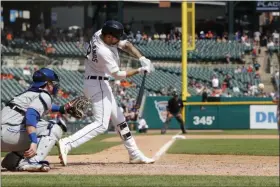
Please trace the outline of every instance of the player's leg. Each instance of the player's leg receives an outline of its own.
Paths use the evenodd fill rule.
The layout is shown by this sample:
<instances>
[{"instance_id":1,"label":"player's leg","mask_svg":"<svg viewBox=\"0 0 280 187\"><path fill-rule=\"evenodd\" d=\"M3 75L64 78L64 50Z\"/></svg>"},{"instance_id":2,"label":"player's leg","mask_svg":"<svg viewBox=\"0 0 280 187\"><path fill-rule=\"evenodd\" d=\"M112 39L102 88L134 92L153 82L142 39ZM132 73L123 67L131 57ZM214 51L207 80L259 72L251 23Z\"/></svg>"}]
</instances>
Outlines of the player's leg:
<instances>
[{"instance_id":1,"label":"player's leg","mask_svg":"<svg viewBox=\"0 0 280 187\"><path fill-rule=\"evenodd\" d=\"M64 130L66 133L66 127L65 122L60 119L56 119L58 120L45 121L41 121L38 123L37 132L38 140L37 153L34 157L21 160L18 167L18 170L29 171L45 171L45 172L50 170L49 164L45 159L51 150L58 141L62 136Z\"/></svg>"},{"instance_id":2,"label":"player's leg","mask_svg":"<svg viewBox=\"0 0 280 187\"><path fill-rule=\"evenodd\" d=\"M5 155L5 156L2 160L1 164L2 168L5 168L10 171L17 171L17 168L21 160L24 159L23 154L24 156L24 152L10 152Z\"/></svg>"},{"instance_id":3,"label":"player's leg","mask_svg":"<svg viewBox=\"0 0 280 187\"><path fill-rule=\"evenodd\" d=\"M30 145L29 138L24 127L21 125L16 125L14 126L6 124L3 124L1 127L1 151L4 152L20 151L24 151L28 149Z\"/></svg>"},{"instance_id":4,"label":"player's leg","mask_svg":"<svg viewBox=\"0 0 280 187\"><path fill-rule=\"evenodd\" d=\"M20 124L16 125L9 125L10 120L11 122L22 121L22 116L20 121L19 117L17 120L17 117L21 116L13 110L8 107L3 107L5 108L1 111L2 113L3 124L1 124L1 151L4 152L8 152L2 160L1 165L2 167L7 169L11 171L15 171L18 164L23 157L24 151L28 149L30 145L29 139L24 127Z\"/></svg>"},{"instance_id":5,"label":"player's leg","mask_svg":"<svg viewBox=\"0 0 280 187\"><path fill-rule=\"evenodd\" d=\"M127 150L129 154L131 164L132 163L154 163L154 160L147 157L140 151L131 133L127 123L123 114L119 107L118 107L115 99L112 93L112 112L111 117L113 125L115 126L123 141L123 143Z\"/></svg>"},{"instance_id":6,"label":"player's leg","mask_svg":"<svg viewBox=\"0 0 280 187\"><path fill-rule=\"evenodd\" d=\"M176 115L176 120L179 122L180 126L181 129L183 134L187 134L186 133L184 122L182 118L182 114L180 113Z\"/></svg>"},{"instance_id":7,"label":"player's leg","mask_svg":"<svg viewBox=\"0 0 280 187\"><path fill-rule=\"evenodd\" d=\"M24 151L28 149L30 145L29 139L27 133L25 132L26 128L22 125L23 118L22 114L21 114L7 106L6 105L1 112L1 151L5 152L20 151Z\"/></svg>"},{"instance_id":8,"label":"player's leg","mask_svg":"<svg viewBox=\"0 0 280 187\"><path fill-rule=\"evenodd\" d=\"M162 127L161 132L161 134L165 134L167 129L168 129L170 122L173 117L173 115L169 112L167 112L167 115L166 120Z\"/></svg>"},{"instance_id":9,"label":"player's leg","mask_svg":"<svg viewBox=\"0 0 280 187\"><path fill-rule=\"evenodd\" d=\"M59 147L61 156L61 160L63 164L63 165L67 165L67 155L70 150L79 146L90 140L98 135L103 133L108 129L109 121L111 113L112 103L110 91L107 87L104 86L100 91L96 93L94 89L92 92L87 93L87 94L91 99L92 97L92 102L94 117L95 119L93 123L86 125L86 126L70 136L67 137L60 140L59 141Z\"/></svg>"},{"instance_id":10,"label":"player's leg","mask_svg":"<svg viewBox=\"0 0 280 187\"><path fill-rule=\"evenodd\" d=\"M30 158L23 158L24 151L11 152L6 155L2 162L2 167L9 169L7 170L30 171L41 171L45 172L50 170L50 168L48 162L44 161L48 154L51 150L57 141L62 137L63 132L63 128L65 132L66 127L65 123L61 120L54 120L50 121L40 121L37 125L36 133L38 137L38 140L37 153L34 157ZM18 133L18 135L23 137L27 134L26 131L22 131ZM27 136L27 141L26 140L24 141L29 143L29 139ZM23 145L25 144L19 144L20 145L18 146ZM25 150L29 148L27 146L27 148Z\"/></svg>"}]
</instances>

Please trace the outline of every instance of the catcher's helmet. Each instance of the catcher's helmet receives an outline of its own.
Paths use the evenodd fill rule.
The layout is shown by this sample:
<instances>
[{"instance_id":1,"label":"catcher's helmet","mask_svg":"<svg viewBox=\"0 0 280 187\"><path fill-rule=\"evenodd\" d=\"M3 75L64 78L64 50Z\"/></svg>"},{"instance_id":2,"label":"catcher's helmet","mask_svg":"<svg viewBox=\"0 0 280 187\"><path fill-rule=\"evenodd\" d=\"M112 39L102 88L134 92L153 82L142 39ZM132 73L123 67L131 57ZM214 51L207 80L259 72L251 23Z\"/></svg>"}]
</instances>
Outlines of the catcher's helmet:
<instances>
[{"instance_id":1,"label":"catcher's helmet","mask_svg":"<svg viewBox=\"0 0 280 187\"><path fill-rule=\"evenodd\" d=\"M110 20L105 22L102 28L102 34L109 34L117 38L117 39L124 40L126 36L124 32L124 28L122 24L120 22L112 20Z\"/></svg>"},{"instance_id":2,"label":"catcher's helmet","mask_svg":"<svg viewBox=\"0 0 280 187\"><path fill-rule=\"evenodd\" d=\"M32 79L33 77L33 82L31 86L31 87L35 88L39 88L47 84L48 81L52 82L54 85L53 94L56 95L58 91L59 87L59 79L57 75L53 70L47 68L43 68L35 72L34 73Z\"/></svg>"}]
</instances>

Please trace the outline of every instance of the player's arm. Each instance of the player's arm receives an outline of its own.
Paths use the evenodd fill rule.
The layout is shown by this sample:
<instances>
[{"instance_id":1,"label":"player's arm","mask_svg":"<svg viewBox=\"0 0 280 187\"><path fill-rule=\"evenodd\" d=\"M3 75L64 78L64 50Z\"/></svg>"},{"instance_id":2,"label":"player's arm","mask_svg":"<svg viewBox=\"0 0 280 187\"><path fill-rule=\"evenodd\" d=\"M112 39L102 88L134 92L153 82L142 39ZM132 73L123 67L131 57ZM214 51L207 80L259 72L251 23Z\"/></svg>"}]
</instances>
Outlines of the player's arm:
<instances>
[{"instance_id":1,"label":"player's arm","mask_svg":"<svg viewBox=\"0 0 280 187\"><path fill-rule=\"evenodd\" d=\"M25 117L26 130L29 136L31 143L33 143L37 144L37 139L36 130L37 124L40 118L40 114L34 109L32 108L28 108L26 112Z\"/></svg>"},{"instance_id":2,"label":"player's arm","mask_svg":"<svg viewBox=\"0 0 280 187\"><path fill-rule=\"evenodd\" d=\"M133 44L126 40L122 41L120 41L118 45L118 49L119 48L124 51L128 53L132 56L138 59L139 59L140 62L142 67L147 66L149 67L151 72L155 71L154 70L154 67L150 60L146 58L146 57L141 54L141 53Z\"/></svg>"},{"instance_id":3,"label":"player's arm","mask_svg":"<svg viewBox=\"0 0 280 187\"><path fill-rule=\"evenodd\" d=\"M107 69L115 79L124 79L140 73L144 73L146 70L149 74L151 68L147 67L141 67L137 69L125 70L120 70L118 66L118 64L112 53L109 52L103 49L104 50L101 50L97 51L98 59L99 59L103 62L104 62Z\"/></svg>"},{"instance_id":4,"label":"player's arm","mask_svg":"<svg viewBox=\"0 0 280 187\"><path fill-rule=\"evenodd\" d=\"M24 156L28 158L35 156L37 149L37 144L38 142L36 133L36 129L39 118L40 120L40 116L39 114L36 110L32 108L28 108L25 115L25 119L26 131L29 137L31 144L30 143L30 148L26 151L24 152Z\"/></svg>"},{"instance_id":5,"label":"player's arm","mask_svg":"<svg viewBox=\"0 0 280 187\"><path fill-rule=\"evenodd\" d=\"M143 57L143 56L139 50L135 47L134 46L132 43L126 40L122 40L124 41L120 41L118 45L118 48L130 54L130 55L139 59L142 57Z\"/></svg>"},{"instance_id":6,"label":"player's arm","mask_svg":"<svg viewBox=\"0 0 280 187\"><path fill-rule=\"evenodd\" d=\"M62 106L54 104L52 104L51 111L54 112L60 112L61 114L65 114L65 106L62 105Z\"/></svg>"},{"instance_id":7,"label":"player's arm","mask_svg":"<svg viewBox=\"0 0 280 187\"><path fill-rule=\"evenodd\" d=\"M26 151L24 152L24 156L29 158L34 156L36 155L37 147L37 143L38 143L36 131L38 121L39 121L42 115L45 111L50 109L51 105L51 100L50 96L44 93L42 94L40 94L38 98L31 102L30 106L28 107L25 115L25 119L26 131L28 134L31 144L30 143L30 148Z\"/></svg>"},{"instance_id":8,"label":"player's arm","mask_svg":"<svg viewBox=\"0 0 280 187\"><path fill-rule=\"evenodd\" d=\"M113 77L117 79L125 79L125 78L133 76L140 73L144 73L146 71L150 71L147 69L144 68L146 67L140 67L142 68L127 70L125 71L124 69L123 71L119 70L117 71L112 73Z\"/></svg>"}]
</instances>

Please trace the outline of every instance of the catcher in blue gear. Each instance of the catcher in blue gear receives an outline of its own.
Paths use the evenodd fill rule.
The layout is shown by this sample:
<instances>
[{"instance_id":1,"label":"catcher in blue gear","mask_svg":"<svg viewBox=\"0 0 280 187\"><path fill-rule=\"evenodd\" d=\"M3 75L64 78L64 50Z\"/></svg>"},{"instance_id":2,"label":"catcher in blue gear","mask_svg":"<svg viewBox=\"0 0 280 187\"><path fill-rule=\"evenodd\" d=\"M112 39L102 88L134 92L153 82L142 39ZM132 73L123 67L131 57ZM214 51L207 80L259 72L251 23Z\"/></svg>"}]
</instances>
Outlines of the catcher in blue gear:
<instances>
[{"instance_id":1,"label":"catcher in blue gear","mask_svg":"<svg viewBox=\"0 0 280 187\"><path fill-rule=\"evenodd\" d=\"M48 111L59 112L63 114L69 111L75 112L75 107L77 106L72 103L77 103L77 99L66 104L67 105L59 106L52 103L52 96L56 95L59 89L59 79L57 75L53 70L47 68L43 68L33 73L33 82L27 90L11 99L6 105L1 112L1 127L2 131L1 140L1 152L9 152L2 161L1 166L11 171L39 171L46 172L50 170L50 167L48 162L44 160L57 141L62 137L63 132L67 131L65 122L59 118L54 120L46 121L41 119ZM79 116L81 111L77 109Z\"/></svg>"}]
</instances>

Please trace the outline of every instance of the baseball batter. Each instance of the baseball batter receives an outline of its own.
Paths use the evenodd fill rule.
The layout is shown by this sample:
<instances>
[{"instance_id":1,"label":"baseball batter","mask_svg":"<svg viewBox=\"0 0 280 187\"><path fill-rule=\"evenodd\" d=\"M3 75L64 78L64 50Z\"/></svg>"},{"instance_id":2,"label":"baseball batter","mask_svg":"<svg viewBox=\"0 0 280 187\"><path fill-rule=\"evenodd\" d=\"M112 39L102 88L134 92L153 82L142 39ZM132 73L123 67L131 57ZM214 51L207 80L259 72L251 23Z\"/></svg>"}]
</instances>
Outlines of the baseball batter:
<instances>
[{"instance_id":1,"label":"baseball batter","mask_svg":"<svg viewBox=\"0 0 280 187\"><path fill-rule=\"evenodd\" d=\"M66 124L60 119L48 121L39 120L48 110L59 111L60 107L56 105L52 104L52 96L57 94L59 86L59 79L55 72L46 68L42 68L34 73L33 78L33 83L29 89L22 93L16 96L10 101L6 105L1 112L1 151L6 152L11 152L6 155L1 164L3 168L13 171L49 171L50 169L48 162L44 161L49 152L58 140L62 137L63 131L66 131Z\"/></svg>"},{"instance_id":2,"label":"baseball batter","mask_svg":"<svg viewBox=\"0 0 280 187\"><path fill-rule=\"evenodd\" d=\"M91 40L87 51L85 63L84 92L87 97L91 98L92 102L95 119L93 123L89 124L74 134L59 141L59 146L61 155L61 160L64 165L67 165L67 156L68 152L88 141L100 134L105 132L108 128L110 117L112 122L118 131L128 152L131 163L154 163L154 160L146 157L138 148L125 120L124 116L117 104L108 81L110 76L116 79L124 79L140 73L149 72L155 71L149 59L145 58L131 43L125 40L122 40L124 29L122 24L116 21L107 21L101 30L97 31L93 36ZM123 50L135 56L140 60L142 67L138 69L134 69L126 71L123 71L119 69L120 60L118 52L118 48Z\"/></svg>"}]
</instances>

